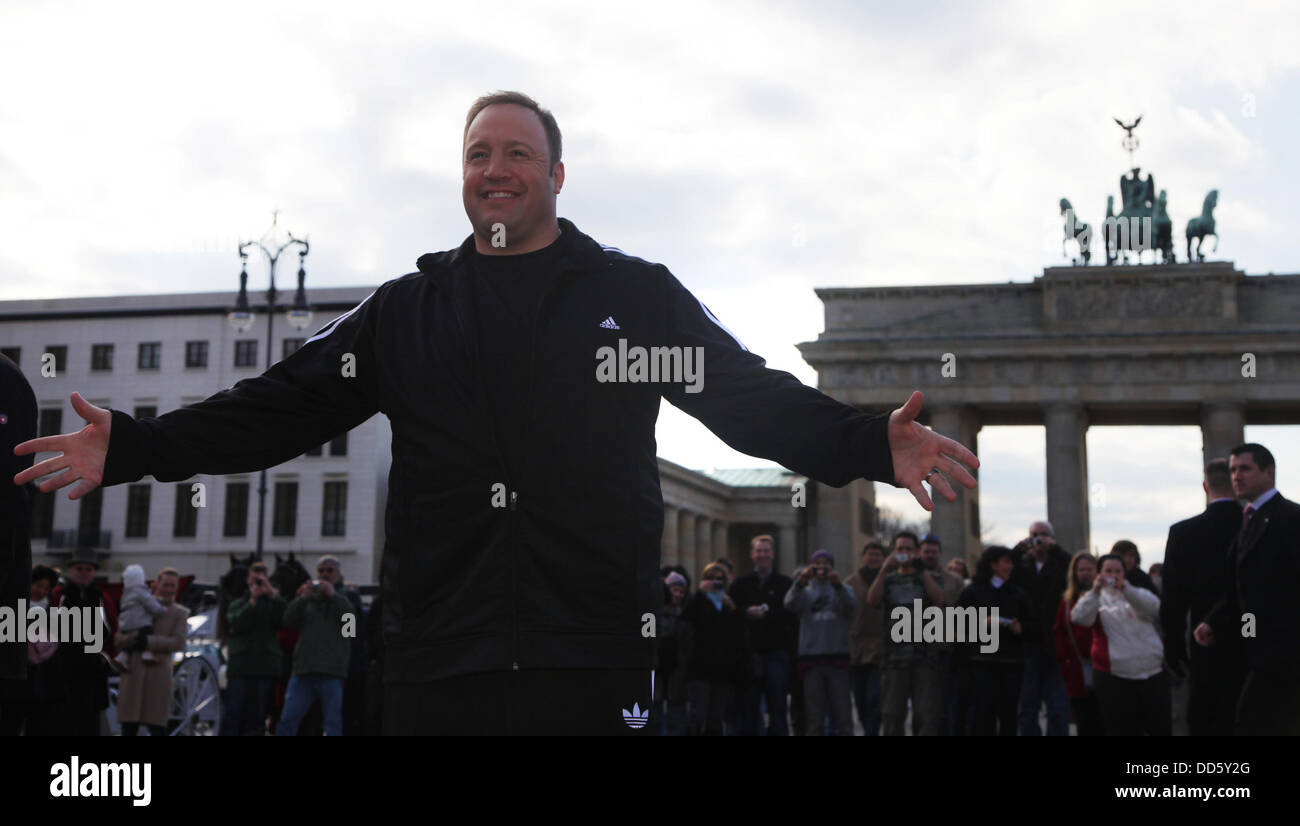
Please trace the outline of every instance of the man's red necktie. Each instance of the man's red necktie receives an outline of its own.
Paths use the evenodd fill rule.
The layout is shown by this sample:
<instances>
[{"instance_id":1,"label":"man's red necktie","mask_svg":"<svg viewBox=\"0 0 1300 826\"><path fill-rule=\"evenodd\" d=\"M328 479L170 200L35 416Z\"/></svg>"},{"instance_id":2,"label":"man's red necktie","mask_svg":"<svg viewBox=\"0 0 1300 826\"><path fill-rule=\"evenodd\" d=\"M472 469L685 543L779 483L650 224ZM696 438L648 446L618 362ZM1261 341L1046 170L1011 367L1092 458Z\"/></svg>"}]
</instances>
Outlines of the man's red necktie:
<instances>
[{"instance_id":1,"label":"man's red necktie","mask_svg":"<svg viewBox=\"0 0 1300 826\"><path fill-rule=\"evenodd\" d=\"M1248 524L1255 510L1252 505L1247 505L1243 512L1242 525L1242 530L1244 531Z\"/></svg>"}]
</instances>

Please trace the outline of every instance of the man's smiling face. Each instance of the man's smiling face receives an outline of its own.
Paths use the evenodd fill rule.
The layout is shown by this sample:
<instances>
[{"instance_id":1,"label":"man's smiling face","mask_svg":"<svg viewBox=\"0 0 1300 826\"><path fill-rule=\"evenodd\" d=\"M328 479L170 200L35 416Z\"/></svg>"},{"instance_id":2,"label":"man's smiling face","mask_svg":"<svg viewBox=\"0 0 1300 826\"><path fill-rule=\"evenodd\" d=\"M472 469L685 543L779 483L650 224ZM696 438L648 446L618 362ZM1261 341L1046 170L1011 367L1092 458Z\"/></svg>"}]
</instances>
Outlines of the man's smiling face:
<instances>
[{"instance_id":1,"label":"man's smiling face","mask_svg":"<svg viewBox=\"0 0 1300 826\"><path fill-rule=\"evenodd\" d=\"M473 120L466 135L463 156L463 202L475 234L476 249L483 254L519 254L544 248L559 236L556 214L556 195L562 186L564 174L563 163L557 163L552 176L548 144L541 120L532 110L517 104L504 103L487 106ZM493 225L504 224L504 246L492 247Z\"/></svg>"}]
</instances>

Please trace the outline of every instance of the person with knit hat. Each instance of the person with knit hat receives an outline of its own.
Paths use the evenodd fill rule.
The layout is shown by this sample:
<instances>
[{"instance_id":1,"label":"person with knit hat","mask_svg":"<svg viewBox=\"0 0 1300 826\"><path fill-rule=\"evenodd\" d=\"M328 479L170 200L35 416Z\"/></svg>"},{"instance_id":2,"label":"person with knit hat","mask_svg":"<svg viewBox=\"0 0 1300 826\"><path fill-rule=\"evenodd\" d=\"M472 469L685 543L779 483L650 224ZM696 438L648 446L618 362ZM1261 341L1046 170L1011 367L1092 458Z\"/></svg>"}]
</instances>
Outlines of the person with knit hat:
<instances>
[{"instance_id":1,"label":"person with knit hat","mask_svg":"<svg viewBox=\"0 0 1300 826\"><path fill-rule=\"evenodd\" d=\"M803 684L806 713L807 736L824 735L826 712L830 710L836 735L852 736L850 669L850 626L855 604L852 590L844 586L834 567L834 557L822 548L812 555L809 565L800 572L784 599L785 608L799 617L799 639L797 673Z\"/></svg>"}]
</instances>

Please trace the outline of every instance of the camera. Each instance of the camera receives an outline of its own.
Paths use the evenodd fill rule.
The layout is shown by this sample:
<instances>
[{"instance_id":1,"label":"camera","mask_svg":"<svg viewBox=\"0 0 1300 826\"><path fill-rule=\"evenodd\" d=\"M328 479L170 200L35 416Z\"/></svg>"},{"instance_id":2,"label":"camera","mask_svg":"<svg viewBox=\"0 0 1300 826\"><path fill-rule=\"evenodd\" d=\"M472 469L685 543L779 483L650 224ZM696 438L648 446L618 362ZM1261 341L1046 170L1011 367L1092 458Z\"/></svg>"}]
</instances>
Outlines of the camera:
<instances>
[{"instance_id":1,"label":"camera","mask_svg":"<svg viewBox=\"0 0 1300 826\"><path fill-rule=\"evenodd\" d=\"M1030 545L1037 546L1041 545L1043 540L1041 536L1032 536L1030 541Z\"/></svg>"}]
</instances>

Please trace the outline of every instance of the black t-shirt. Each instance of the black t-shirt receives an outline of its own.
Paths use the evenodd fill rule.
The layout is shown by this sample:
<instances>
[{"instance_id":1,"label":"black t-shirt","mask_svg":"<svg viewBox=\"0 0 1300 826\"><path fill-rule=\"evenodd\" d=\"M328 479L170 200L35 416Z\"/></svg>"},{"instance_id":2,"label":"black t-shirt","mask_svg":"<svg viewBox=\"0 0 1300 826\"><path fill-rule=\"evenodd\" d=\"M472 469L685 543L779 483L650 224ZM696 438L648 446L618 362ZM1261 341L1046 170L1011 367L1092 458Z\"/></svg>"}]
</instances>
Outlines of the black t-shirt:
<instances>
[{"instance_id":1,"label":"black t-shirt","mask_svg":"<svg viewBox=\"0 0 1300 826\"><path fill-rule=\"evenodd\" d=\"M539 321L539 304L560 273L562 257L571 241L568 233L563 232L558 239L543 249L516 255L485 255L475 251L473 257L475 275L473 288L483 395L493 422L503 455L527 455L526 444L531 434L527 425L528 409L533 392L530 377L533 333ZM516 475L525 469L511 467L510 472Z\"/></svg>"}]
</instances>

